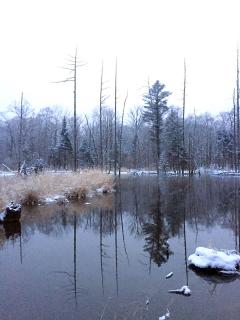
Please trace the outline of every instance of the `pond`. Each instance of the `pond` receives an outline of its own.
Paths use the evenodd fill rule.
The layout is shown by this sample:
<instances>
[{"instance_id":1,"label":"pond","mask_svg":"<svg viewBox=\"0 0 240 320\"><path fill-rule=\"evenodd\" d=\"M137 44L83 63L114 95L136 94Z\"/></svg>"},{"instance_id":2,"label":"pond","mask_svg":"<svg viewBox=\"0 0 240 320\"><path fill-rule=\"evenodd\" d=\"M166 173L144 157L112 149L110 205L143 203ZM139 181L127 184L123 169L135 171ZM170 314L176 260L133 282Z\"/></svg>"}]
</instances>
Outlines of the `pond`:
<instances>
[{"instance_id":1,"label":"pond","mask_svg":"<svg viewBox=\"0 0 240 320\"><path fill-rule=\"evenodd\" d=\"M223 277L195 272L188 267L186 258L199 246L239 250L240 208L240 179L232 177L177 177L161 178L159 182L153 177L122 178L116 193L87 200L85 204L73 203L66 205L56 205L40 206L30 209L24 209L21 223L0 226L0 290L1 320L10 319L59 319L109 320L116 319L158 319L169 310L171 319L239 319L240 310L239 297L240 282L238 277ZM168 293L169 290L179 288L188 283L192 293L189 297ZM166 280L166 275L173 271L173 276ZM149 304L145 305L148 298Z\"/></svg>"}]
</instances>

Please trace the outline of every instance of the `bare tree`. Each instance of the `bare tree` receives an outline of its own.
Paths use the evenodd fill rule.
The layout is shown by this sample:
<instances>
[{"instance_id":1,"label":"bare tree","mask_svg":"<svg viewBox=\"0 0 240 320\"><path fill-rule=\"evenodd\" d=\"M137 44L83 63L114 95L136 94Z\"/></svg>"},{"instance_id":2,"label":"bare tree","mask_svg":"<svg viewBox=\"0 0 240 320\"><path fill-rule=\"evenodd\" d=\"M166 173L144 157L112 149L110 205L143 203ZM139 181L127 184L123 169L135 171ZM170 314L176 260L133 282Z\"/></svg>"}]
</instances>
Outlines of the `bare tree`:
<instances>
[{"instance_id":1,"label":"bare tree","mask_svg":"<svg viewBox=\"0 0 240 320\"><path fill-rule=\"evenodd\" d=\"M63 69L70 71L70 76L64 80L55 82L56 83L74 82L73 83L73 101L74 117L74 121L73 138L74 142L73 144L74 148L73 152L74 158L74 171L77 171L77 119L76 114L77 94L77 71L78 67L83 66L83 62L82 64L78 59L77 54L77 47L74 56L70 56L70 59L67 64L67 67L63 67Z\"/></svg>"},{"instance_id":2,"label":"bare tree","mask_svg":"<svg viewBox=\"0 0 240 320\"><path fill-rule=\"evenodd\" d=\"M236 173L237 171L237 161L236 144L236 111L235 94L235 88L233 91L233 139L234 155L234 167Z\"/></svg>"},{"instance_id":3,"label":"bare tree","mask_svg":"<svg viewBox=\"0 0 240 320\"><path fill-rule=\"evenodd\" d=\"M103 169L103 145L102 128L102 112L103 94L103 61L102 64L101 72L100 85L100 91L99 108L99 118L100 136L100 165L102 171Z\"/></svg>"},{"instance_id":4,"label":"bare tree","mask_svg":"<svg viewBox=\"0 0 240 320\"><path fill-rule=\"evenodd\" d=\"M183 123L182 122L182 127L183 133L182 131L183 138L182 136L183 146L183 150L185 146L185 110L186 94L186 62L184 58L184 75L183 92L183 115L182 119Z\"/></svg>"},{"instance_id":5,"label":"bare tree","mask_svg":"<svg viewBox=\"0 0 240 320\"><path fill-rule=\"evenodd\" d=\"M133 150L133 166L135 170L138 166L138 156L139 142L139 132L141 128L143 123L142 108L138 106L139 107L132 108L130 111L129 117L130 119L130 127L133 128L133 136L132 140Z\"/></svg>"},{"instance_id":6,"label":"bare tree","mask_svg":"<svg viewBox=\"0 0 240 320\"><path fill-rule=\"evenodd\" d=\"M104 160L103 141L103 108L104 104L108 97L109 96L104 95L104 90L107 88L104 88L103 76L104 68L103 61L102 63L100 81L100 86L99 105L99 134L100 144L99 142L100 150L99 154L100 162L100 166L101 170L103 170L104 164Z\"/></svg>"},{"instance_id":7,"label":"bare tree","mask_svg":"<svg viewBox=\"0 0 240 320\"><path fill-rule=\"evenodd\" d=\"M123 125L125 110L127 100L128 96L128 92L127 92L124 102L122 113L121 124L120 133L119 150L119 178L121 174L122 158L122 148L123 132Z\"/></svg>"},{"instance_id":8,"label":"bare tree","mask_svg":"<svg viewBox=\"0 0 240 320\"><path fill-rule=\"evenodd\" d=\"M114 174L116 177L117 171L117 60L116 58L115 69L115 75L114 92Z\"/></svg>"},{"instance_id":9,"label":"bare tree","mask_svg":"<svg viewBox=\"0 0 240 320\"><path fill-rule=\"evenodd\" d=\"M20 172L21 164L22 145L22 128L23 122L22 124L23 120L23 92L21 95L20 112L20 116L19 133L19 137L18 154L18 172Z\"/></svg>"},{"instance_id":10,"label":"bare tree","mask_svg":"<svg viewBox=\"0 0 240 320\"><path fill-rule=\"evenodd\" d=\"M236 103L237 121L237 166L239 172L239 160L240 142L240 122L239 115L240 117L239 110L239 50L237 47L237 70L236 87Z\"/></svg>"}]
</instances>

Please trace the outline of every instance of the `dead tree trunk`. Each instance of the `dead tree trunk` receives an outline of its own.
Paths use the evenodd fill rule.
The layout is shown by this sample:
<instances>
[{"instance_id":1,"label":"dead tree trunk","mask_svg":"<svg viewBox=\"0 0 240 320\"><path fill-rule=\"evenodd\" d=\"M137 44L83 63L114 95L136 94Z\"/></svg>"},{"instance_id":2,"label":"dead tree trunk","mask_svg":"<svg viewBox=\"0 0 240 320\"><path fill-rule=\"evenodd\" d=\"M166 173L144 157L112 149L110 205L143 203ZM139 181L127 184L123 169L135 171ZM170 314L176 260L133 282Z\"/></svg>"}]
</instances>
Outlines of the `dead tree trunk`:
<instances>
[{"instance_id":1,"label":"dead tree trunk","mask_svg":"<svg viewBox=\"0 0 240 320\"><path fill-rule=\"evenodd\" d=\"M237 162L236 145L236 111L235 94L235 90L234 88L233 95L233 147L234 151L233 149L234 157L234 169L236 173L237 171Z\"/></svg>"},{"instance_id":2,"label":"dead tree trunk","mask_svg":"<svg viewBox=\"0 0 240 320\"><path fill-rule=\"evenodd\" d=\"M239 107L239 51L237 48L237 71L236 88L236 102L237 122L237 149L237 169L239 172L239 160L240 136L240 130Z\"/></svg>"},{"instance_id":3,"label":"dead tree trunk","mask_svg":"<svg viewBox=\"0 0 240 320\"><path fill-rule=\"evenodd\" d=\"M77 128L76 111L76 96L77 78L77 48L76 50L74 60L74 95L74 134L73 132L74 140L74 170L76 173L77 169Z\"/></svg>"},{"instance_id":4,"label":"dead tree trunk","mask_svg":"<svg viewBox=\"0 0 240 320\"><path fill-rule=\"evenodd\" d=\"M116 176L117 172L117 61L116 59L115 70L115 82L114 99L114 176Z\"/></svg>"},{"instance_id":5,"label":"dead tree trunk","mask_svg":"<svg viewBox=\"0 0 240 320\"><path fill-rule=\"evenodd\" d=\"M122 158L122 142L123 130L123 126L124 116L126 103L128 96L128 92L127 94L124 101L123 109L122 113L121 126L120 133L119 150L119 178L121 174Z\"/></svg>"},{"instance_id":6,"label":"dead tree trunk","mask_svg":"<svg viewBox=\"0 0 240 320\"><path fill-rule=\"evenodd\" d=\"M73 138L73 144L74 148L73 153L73 168L75 172L77 169L77 119L76 114L77 94L77 68L81 66L83 66L83 64L78 61L77 56L77 48L73 57L71 56L67 67L63 67L63 69L70 71L71 75L65 79L61 81L56 81L55 83L73 82L73 99L74 119Z\"/></svg>"},{"instance_id":7,"label":"dead tree trunk","mask_svg":"<svg viewBox=\"0 0 240 320\"><path fill-rule=\"evenodd\" d=\"M20 119L19 130L19 137L18 154L18 172L20 172L21 164L22 147L22 132L23 116L23 92L21 95L20 115Z\"/></svg>"},{"instance_id":8,"label":"dead tree trunk","mask_svg":"<svg viewBox=\"0 0 240 320\"><path fill-rule=\"evenodd\" d=\"M102 128L102 106L103 98L102 94L103 90L103 62L102 65L101 71L100 86L100 91L99 108L99 118L100 136L100 167L103 172L103 167L104 163L103 158L103 145Z\"/></svg>"},{"instance_id":9,"label":"dead tree trunk","mask_svg":"<svg viewBox=\"0 0 240 320\"><path fill-rule=\"evenodd\" d=\"M185 110L186 94L186 63L184 58L184 76L183 93L183 111L182 122L183 120L182 125L182 130L183 130L182 134L183 150L185 146Z\"/></svg>"},{"instance_id":10,"label":"dead tree trunk","mask_svg":"<svg viewBox=\"0 0 240 320\"><path fill-rule=\"evenodd\" d=\"M183 162L186 162L184 161L185 155L185 112L186 94L186 63L184 58L184 74L183 91L183 100L182 117L182 154ZM184 175L184 165L182 168L182 175Z\"/></svg>"}]
</instances>

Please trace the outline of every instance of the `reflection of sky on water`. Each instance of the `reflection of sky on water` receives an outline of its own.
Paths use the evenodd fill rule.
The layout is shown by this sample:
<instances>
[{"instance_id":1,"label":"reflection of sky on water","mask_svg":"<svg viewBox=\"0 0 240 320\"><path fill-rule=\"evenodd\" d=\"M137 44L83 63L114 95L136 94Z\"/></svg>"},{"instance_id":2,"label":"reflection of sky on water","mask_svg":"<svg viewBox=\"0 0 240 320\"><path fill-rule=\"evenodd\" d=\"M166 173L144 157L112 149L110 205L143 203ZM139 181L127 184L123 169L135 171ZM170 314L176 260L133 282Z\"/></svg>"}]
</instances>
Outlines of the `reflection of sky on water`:
<instances>
[{"instance_id":1,"label":"reflection of sky on water","mask_svg":"<svg viewBox=\"0 0 240 320\"><path fill-rule=\"evenodd\" d=\"M1 242L0 261L0 288L2 311L2 319L88 319L99 319L102 313L105 319L156 319L169 308L173 318L193 319L202 319L204 309L208 319L230 319L238 319L238 279L223 281L214 275L200 274L186 268L185 257L194 251L196 246L202 245L223 248L239 248L239 214L238 192L240 185L236 178L208 178L203 177L199 179L177 178L163 179L158 186L154 178L145 178L123 179L116 194L104 198L91 200L91 205L79 205L75 203L65 207L53 206L39 207L23 213L21 225L1 226L0 235ZM179 288L188 282L193 294L188 298L170 295L167 290ZM147 311L145 304L146 297L150 297L150 304ZM170 280L164 278L171 270L174 274Z\"/></svg>"}]
</instances>

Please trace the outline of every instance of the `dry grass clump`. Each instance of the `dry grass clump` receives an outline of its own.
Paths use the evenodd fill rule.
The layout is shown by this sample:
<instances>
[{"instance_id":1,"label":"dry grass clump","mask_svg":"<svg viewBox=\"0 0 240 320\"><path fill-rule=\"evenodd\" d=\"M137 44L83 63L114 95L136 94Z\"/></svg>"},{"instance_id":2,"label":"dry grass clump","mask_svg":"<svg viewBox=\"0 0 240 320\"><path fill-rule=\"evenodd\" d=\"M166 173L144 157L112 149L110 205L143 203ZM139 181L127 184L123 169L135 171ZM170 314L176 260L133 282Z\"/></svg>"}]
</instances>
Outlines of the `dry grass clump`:
<instances>
[{"instance_id":1,"label":"dry grass clump","mask_svg":"<svg viewBox=\"0 0 240 320\"><path fill-rule=\"evenodd\" d=\"M21 203L22 205L31 206L37 205L39 201L39 197L36 191L37 190L26 190L24 194L22 195L21 199Z\"/></svg>"},{"instance_id":2,"label":"dry grass clump","mask_svg":"<svg viewBox=\"0 0 240 320\"><path fill-rule=\"evenodd\" d=\"M91 170L75 173L71 172L61 173L46 172L42 174L25 177L20 176L0 177L0 186L1 194L0 203L1 207L12 200L27 205L33 205L48 197L53 197L59 195L67 197L69 199L84 200L89 193L95 193L96 189L102 188L102 192L111 192L113 189L113 179L111 176L104 173L99 170Z\"/></svg>"},{"instance_id":3,"label":"dry grass clump","mask_svg":"<svg viewBox=\"0 0 240 320\"><path fill-rule=\"evenodd\" d=\"M1 196L0 198L0 210L1 212L1 208L4 206L4 202Z\"/></svg>"},{"instance_id":4,"label":"dry grass clump","mask_svg":"<svg viewBox=\"0 0 240 320\"><path fill-rule=\"evenodd\" d=\"M87 190L84 188L80 187L78 188L74 188L76 189L69 190L66 192L65 193L65 197L69 200L85 200L87 196Z\"/></svg>"}]
</instances>

